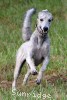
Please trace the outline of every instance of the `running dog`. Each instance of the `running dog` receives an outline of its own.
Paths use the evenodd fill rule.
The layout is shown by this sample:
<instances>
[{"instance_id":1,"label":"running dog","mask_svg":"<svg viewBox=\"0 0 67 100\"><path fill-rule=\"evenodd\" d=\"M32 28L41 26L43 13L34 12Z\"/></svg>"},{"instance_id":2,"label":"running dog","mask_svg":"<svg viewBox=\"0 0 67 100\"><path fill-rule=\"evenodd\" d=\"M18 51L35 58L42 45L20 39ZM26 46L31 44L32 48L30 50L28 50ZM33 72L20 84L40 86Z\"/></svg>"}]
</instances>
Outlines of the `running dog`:
<instances>
[{"instance_id":1,"label":"running dog","mask_svg":"<svg viewBox=\"0 0 67 100\"><path fill-rule=\"evenodd\" d=\"M35 13L35 9L33 8L31 9L29 9L26 13L26 14L23 25L22 30L22 34L23 32L22 36L24 41L25 41L20 47L17 52L16 59L16 64L14 72L14 80L12 84L12 89L16 89L16 82L20 72L20 70L24 63L26 62L28 66L27 65L28 70L23 81L23 84L26 84L29 76L31 74L35 75L38 74L37 76L36 83L39 84L40 84L43 76L43 73L45 70L49 61L50 49L50 43L48 35L48 33L51 23L53 19L53 17L51 13L46 9L47 10L42 10L42 11L38 13L37 22L37 24L34 32L33 33L32 35L31 26L31 16ZM42 65L39 71L40 72L37 72L36 67L37 66L42 63Z\"/></svg>"}]
</instances>

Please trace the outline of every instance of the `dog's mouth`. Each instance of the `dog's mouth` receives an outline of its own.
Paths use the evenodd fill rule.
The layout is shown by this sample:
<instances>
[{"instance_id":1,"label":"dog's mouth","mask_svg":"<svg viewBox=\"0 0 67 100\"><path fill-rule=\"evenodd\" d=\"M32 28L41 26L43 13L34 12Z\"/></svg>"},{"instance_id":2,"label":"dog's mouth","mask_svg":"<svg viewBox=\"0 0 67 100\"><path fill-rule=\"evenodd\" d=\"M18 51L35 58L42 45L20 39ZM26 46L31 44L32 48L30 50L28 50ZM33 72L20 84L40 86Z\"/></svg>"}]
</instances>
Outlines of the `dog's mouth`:
<instances>
[{"instance_id":1,"label":"dog's mouth","mask_svg":"<svg viewBox=\"0 0 67 100\"><path fill-rule=\"evenodd\" d=\"M48 33L48 29L47 28L43 28L43 30L40 26L40 32L42 35L46 35Z\"/></svg>"},{"instance_id":2,"label":"dog's mouth","mask_svg":"<svg viewBox=\"0 0 67 100\"><path fill-rule=\"evenodd\" d=\"M37 26L37 29L40 34L40 36L44 36L43 37L47 35L48 32L49 31L41 28L42 27L38 28Z\"/></svg>"}]
</instances>

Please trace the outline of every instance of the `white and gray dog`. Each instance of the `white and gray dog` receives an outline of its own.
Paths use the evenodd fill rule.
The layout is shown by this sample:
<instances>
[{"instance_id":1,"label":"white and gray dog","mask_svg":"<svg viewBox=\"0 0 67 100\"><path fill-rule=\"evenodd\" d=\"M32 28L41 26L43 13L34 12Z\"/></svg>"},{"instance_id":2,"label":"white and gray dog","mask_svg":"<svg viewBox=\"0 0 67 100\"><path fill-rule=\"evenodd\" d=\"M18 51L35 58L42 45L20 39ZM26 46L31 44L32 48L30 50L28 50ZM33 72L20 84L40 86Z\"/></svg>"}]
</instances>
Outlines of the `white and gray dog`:
<instances>
[{"instance_id":1,"label":"white and gray dog","mask_svg":"<svg viewBox=\"0 0 67 100\"><path fill-rule=\"evenodd\" d=\"M23 84L26 84L29 76L31 74L35 75L38 74L37 76L36 83L39 84L40 84L42 79L44 70L45 70L47 65L49 61L50 45L50 43L48 35L48 31L51 24L51 22L53 19L52 14L46 9L47 10L42 10L42 11L38 13L37 24L35 31L34 31L32 35L31 26L31 17L33 13L34 15L35 9L33 8L31 9L29 9L26 14L23 25L22 32L23 33L22 36L24 41L26 41L26 42L22 44L17 52L16 59L16 66L14 72L14 80L12 85L12 89L16 89L16 83L18 76L20 72L20 70L24 63L26 61L28 69L28 70L23 81ZM37 66L42 63L43 63L41 69L40 67L39 73L37 72L36 67Z\"/></svg>"}]
</instances>

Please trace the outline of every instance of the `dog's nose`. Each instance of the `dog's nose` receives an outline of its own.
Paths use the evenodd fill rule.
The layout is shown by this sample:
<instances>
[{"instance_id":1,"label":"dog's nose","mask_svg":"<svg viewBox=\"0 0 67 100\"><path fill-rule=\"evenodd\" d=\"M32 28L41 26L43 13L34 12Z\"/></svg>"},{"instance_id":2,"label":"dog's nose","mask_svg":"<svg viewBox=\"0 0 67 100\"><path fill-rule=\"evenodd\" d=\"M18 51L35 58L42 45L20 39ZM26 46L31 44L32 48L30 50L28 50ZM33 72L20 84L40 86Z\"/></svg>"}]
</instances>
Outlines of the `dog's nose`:
<instances>
[{"instance_id":1,"label":"dog's nose","mask_svg":"<svg viewBox=\"0 0 67 100\"><path fill-rule=\"evenodd\" d=\"M48 27L45 27L43 28L44 32L48 30Z\"/></svg>"}]
</instances>

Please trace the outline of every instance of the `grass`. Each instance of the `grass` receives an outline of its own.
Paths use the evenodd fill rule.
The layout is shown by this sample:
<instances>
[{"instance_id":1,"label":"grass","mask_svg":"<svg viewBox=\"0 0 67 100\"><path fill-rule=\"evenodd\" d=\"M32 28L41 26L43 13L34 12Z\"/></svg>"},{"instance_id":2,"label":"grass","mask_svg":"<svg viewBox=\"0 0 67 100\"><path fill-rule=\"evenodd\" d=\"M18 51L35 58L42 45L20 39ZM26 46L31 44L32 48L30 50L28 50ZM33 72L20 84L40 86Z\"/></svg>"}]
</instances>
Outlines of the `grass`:
<instances>
[{"instance_id":1,"label":"grass","mask_svg":"<svg viewBox=\"0 0 67 100\"><path fill-rule=\"evenodd\" d=\"M67 84L67 0L0 0L0 100L38 100L45 100L67 100L67 88L66 90ZM15 58L16 52L19 47L23 42L22 38L21 37L21 30L22 24L24 17L25 11L33 7L37 8L37 12L44 9L48 9L53 14L54 18L54 20L51 26L49 33L50 39L51 39L50 62L45 72L45 76L41 85L39 86L38 87L35 83L31 83L31 82L25 87L21 86L22 81L26 71L26 67L24 68L23 69L20 76L19 75L18 84L18 89L20 93L19 96L17 94L14 96L11 91L11 85L13 78L13 74L15 63ZM36 29L35 28L36 21L37 15L34 15L32 19L32 30ZM23 92L30 94L32 94L27 97L24 95L25 96L21 96L22 91ZM32 76L31 78L30 76L30 81L34 80L37 77ZM33 93L36 94L36 97L33 97ZM40 93L41 91L41 95ZM49 95L50 93L50 97Z\"/></svg>"}]
</instances>

